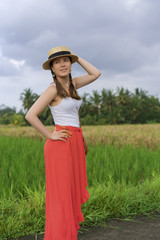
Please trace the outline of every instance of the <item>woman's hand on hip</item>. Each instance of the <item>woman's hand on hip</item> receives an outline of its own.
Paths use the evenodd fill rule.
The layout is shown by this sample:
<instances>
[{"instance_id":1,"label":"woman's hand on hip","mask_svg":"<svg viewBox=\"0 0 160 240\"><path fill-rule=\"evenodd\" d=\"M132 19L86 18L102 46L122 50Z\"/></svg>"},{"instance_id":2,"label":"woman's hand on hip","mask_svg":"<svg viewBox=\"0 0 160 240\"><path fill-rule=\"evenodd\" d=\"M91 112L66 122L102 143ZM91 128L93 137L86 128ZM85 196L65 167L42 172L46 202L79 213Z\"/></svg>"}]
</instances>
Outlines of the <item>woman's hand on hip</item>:
<instances>
[{"instance_id":1,"label":"woman's hand on hip","mask_svg":"<svg viewBox=\"0 0 160 240\"><path fill-rule=\"evenodd\" d=\"M54 130L51 134L51 138L49 139L54 140L61 140L66 142L67 141L63 138L69 139L71 135L71 134L68 133L68 130L62 130L56 131L56 129L54 129Z\"/></svg>"}]
</instances>

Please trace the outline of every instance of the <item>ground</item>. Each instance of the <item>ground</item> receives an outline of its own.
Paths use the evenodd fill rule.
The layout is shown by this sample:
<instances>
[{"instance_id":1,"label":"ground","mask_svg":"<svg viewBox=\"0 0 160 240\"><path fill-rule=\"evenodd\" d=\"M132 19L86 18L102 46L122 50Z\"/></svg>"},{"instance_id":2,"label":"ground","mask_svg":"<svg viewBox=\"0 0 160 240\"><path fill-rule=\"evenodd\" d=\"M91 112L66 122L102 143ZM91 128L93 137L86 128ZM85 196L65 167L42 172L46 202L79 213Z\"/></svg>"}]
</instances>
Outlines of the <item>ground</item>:
<instances>
[{"instance_id":1,"label":"ground","mask_svg":"<svg viewBox=\"0 0 160 240\"><path fill-rule=\"evenodd\" d=\"M160 240L160 213L156 213L149 216L143 216L132 218L132 220L117 219L113 219L108 221L106 221L106 227L94 227L85 229L88 231L83 231L78 233L78 240ZM42 235L35 236L35 235L23 237L24 238L19 238L19 240L43 240L44 238L44 234L40 234Z\"/></svg>"}]
</instances>

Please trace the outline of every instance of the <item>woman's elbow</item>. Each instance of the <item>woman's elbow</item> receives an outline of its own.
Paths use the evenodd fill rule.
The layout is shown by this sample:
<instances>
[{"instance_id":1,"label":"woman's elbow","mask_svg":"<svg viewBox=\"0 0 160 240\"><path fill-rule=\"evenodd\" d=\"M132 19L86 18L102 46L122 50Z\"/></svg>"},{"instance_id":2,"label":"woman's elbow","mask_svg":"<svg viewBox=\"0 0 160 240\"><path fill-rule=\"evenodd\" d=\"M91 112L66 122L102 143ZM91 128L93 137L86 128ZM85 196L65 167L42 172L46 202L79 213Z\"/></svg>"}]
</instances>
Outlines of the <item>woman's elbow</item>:
<instances>
[{"instance_id":1,"label":"woman's elbow","mask_svg":"<svg viewBox=\"0 0 160 240\"><path fill-rule=\"evenodd\" d=\"M96 79L100 77L101 76L101 72L99 71L98 71L95 76L96 78Z\"/></svg>"},{"instance_id":2,"label":"woman's elbow","mask_svg":"<svg viewBox=\"0 0 160 240\"><path fill-rule=\"evenodd\" d=\"M28 112L25 116L25 119L29 122L30 117L29 116Z\"/></svg>"},{"instance_id":3,"label":"woman's elbow","mask_svg":"<svg viewBox=\"0 0 160 240\"><path fill-rule=\"evenodd\" d=\"M29 123L33 117L33 114L28 111L26 115L25 114L25 118Z\"/></svg>"},{"instance_id":4,"label":"woman's elbow","mask_svg":"<svg viewBox=\"0 0 160 240\"><path fill-rule=\"evenodd\" d=\"M101 75L101 72L99 71L98 77L102 76Z\"/></svg>"}]
</instances>

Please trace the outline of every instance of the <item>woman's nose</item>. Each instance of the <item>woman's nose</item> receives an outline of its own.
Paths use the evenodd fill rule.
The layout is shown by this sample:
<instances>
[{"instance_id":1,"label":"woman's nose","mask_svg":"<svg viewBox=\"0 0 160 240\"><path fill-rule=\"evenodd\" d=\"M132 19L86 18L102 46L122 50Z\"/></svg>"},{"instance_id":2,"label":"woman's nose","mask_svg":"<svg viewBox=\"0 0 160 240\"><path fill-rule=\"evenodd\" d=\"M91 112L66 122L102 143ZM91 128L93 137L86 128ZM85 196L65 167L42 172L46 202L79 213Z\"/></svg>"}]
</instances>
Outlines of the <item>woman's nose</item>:
<instances>
[{"instance_id":1,"label":"woman's nose","mask_svg":"<svg viewBox=\"0 0 160 240\"><path fill-rule=\"evenodd\" d=\"M64 61L62 59L61 64L61 66L64 66Z\"/></svg>"}]
</instances>

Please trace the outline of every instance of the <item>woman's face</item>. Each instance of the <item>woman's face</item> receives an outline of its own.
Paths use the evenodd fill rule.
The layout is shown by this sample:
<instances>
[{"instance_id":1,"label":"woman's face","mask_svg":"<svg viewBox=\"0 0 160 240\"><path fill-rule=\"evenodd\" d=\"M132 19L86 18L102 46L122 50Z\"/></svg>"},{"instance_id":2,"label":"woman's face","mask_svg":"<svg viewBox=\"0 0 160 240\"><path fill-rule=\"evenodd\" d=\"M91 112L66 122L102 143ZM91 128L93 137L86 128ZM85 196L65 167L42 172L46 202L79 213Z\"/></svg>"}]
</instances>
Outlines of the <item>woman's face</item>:
<instances>
[{"instance_id":1,"label":"woman's face","mask_svg":"<svg viewBox=\"0 0 160 240\"><path fill-rule=\"evenodd\" d=\"M52 71L54 72L56 76L63 77L64 77L68 76L71 71L71 62L69 57L65 56L63 57L58 57L53 60L51 67Z\"/></svg>"}]
</instances>

